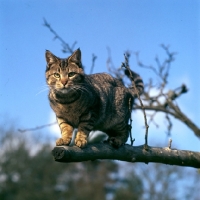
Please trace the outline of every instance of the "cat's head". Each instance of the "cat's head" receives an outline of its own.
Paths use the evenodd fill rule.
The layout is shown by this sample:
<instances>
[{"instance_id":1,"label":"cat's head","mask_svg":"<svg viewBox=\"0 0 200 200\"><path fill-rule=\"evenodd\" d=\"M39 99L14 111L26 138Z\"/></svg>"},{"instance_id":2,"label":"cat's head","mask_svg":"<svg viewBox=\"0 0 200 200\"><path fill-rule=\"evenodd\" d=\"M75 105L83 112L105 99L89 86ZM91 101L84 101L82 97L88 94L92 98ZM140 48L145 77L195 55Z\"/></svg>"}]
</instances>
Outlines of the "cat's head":
<instances>
[{"instance_id":1,"label":"cat's head","mask_svg":"<svg viewBox=\"0 0 200 200\"><path fill-rule=\"evenodd\" d=\"M72 88L76 85L80 85L83 81L84 77L84 74L81 62L81 53L80 49L77 49L72 55L65 59L58 58L58 57L54 55L49 51L47 50L45 55L46 57L47 64L46 73L46 79L47 83L52 90L55 91L65 94Z\"/></svg>"}]
</instances>

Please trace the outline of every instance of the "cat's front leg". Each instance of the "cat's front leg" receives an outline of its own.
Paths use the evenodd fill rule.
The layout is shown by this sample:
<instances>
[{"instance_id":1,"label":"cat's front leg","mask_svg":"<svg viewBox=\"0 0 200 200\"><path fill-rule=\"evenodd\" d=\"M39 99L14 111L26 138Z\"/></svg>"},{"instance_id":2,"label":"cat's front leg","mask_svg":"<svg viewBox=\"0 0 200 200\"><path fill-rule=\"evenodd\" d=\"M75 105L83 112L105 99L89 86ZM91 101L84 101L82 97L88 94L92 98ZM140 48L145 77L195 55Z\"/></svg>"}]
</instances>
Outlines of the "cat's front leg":
<instances>
[{"instance_id":1,"label":"cat's front leg","mask_svg":"<svg viewBox=\"0 0 200 200\"><path fill-rule=\"evenodd\" d=\"M93 130L95 118L92 114L91 112L85 114L80 117L80 122L78 127L78 131L75 139L75 145L81 148L85 147L87 144L87 140L89 133Z\"/></svg>"},{"instance_id":2,"label":"cat's front leg","mask_svg":"<svg viewBox=\"0 0 200 200\"><path fill-rule=\"evenodd\" d=\"M87 144L87 140L88 134L81 130L80 129L77 133L75 140L75 145L81 148L85 147Z\"/></svg>"},{"instance_id":3,"label":"cat's front leg","mask_svg":"<svg viewBox=\"0 0 200 200\"><path fill-rule=\"evenodd\" d=\"M62 119L57 117L57 121L59 125L61 131L62 137L57 140L56 141L56 146L67 145L69 145L71 141L73 133L73 127L67 123Z\"/></svg>"}]
</instances>

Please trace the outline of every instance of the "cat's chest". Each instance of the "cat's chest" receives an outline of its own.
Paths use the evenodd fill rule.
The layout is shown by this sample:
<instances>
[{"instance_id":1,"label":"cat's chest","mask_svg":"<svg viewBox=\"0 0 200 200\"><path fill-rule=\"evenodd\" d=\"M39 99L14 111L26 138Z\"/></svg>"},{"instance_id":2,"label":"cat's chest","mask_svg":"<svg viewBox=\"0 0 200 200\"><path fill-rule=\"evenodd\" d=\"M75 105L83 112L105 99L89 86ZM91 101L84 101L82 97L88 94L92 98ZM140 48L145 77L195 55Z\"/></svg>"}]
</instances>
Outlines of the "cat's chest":
<instances>
[{"instance_id":1,"label":"cat's chest","mask_svg":"<svg viewBox=\"0 0 200 200\"><path fill-rule=\"evenodd\" d=\"M75 119L80 117L80 116L84 111L85 110L83 106L82 106L77 102L69 104L63 104L57 103L52 106L53 109L58 117L60 117L68 119Z\"/></svg>"},{"instance_id":2,"label":"cat's chest","mask_svg":"<svg viewBox=\"0 0 200 200\"><path fill-rule=\"evenodd\" d=\"M58 118L62 118L63 119L67 122L75 127L78 127L80 120L81 116L86 112L88 112L88 105L86 105L84 101L81 101L81 99L78 100L72 103L68 104L63 104L53 101L50 102L50 104L55 113Z\"/></svg>"}]
</instances>

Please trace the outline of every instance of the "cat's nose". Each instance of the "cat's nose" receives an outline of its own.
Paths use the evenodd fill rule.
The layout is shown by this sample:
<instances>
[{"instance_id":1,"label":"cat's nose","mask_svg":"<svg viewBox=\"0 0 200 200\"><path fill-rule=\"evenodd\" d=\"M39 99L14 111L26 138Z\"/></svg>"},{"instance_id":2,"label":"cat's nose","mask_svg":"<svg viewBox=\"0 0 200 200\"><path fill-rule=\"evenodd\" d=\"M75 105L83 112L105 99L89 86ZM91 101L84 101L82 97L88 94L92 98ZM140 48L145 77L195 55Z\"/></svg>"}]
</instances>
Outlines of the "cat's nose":
<instances>
[{"instance_id":1,"label":"cat's nose","mask_svg":"<svg viewBox=\"0 0 200 200\"><path fill-rule=\"evenodd\" d=\"M64 87L67 83L67 79L63 78L62 77L61 82L63 85Z\"/></svg>"}]
</instances>

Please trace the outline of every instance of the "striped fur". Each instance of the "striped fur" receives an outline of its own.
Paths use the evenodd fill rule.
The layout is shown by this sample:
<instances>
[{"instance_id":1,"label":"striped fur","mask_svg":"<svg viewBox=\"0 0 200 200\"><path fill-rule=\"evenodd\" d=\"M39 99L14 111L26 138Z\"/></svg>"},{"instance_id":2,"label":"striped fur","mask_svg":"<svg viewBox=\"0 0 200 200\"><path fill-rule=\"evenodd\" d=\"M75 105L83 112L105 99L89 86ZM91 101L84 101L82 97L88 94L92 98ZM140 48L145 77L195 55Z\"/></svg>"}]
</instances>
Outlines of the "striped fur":
<instances>
[{"instance_id":1,"label":"striped fur","mask_svg":"<svg viewBox=\"0 0 200 200\"><path fill-rule=\"evenodd\" d=\"M128 123L130 115L129 107L131 106L136 95L136 91L132 88L126 88L121 81L105 73L103 73L88 75L84 74L81 62L81 52L79 48L69 57L65 59L61 59L52 54L50 51L46 51L46 59L47 63L46 74L46 80L50 88L49 97L50 104L57 117L57 120L61 130L62 137L56 141L56 145L69 145L74 128L77 128L78 130L75 140L75 144L79 147L84 147L87 143L87 137L91 131L99 130L107 133L109 137L108 139L109 143L115 147L119 147L127 141L128 137L128 130L129 128ZM143 82L139 75L132 71L132 76L134 79L139 94L141 94L143 90ZM130 76L126 70L125 74L130 77Z\"/></svg>"}]
</instances>

